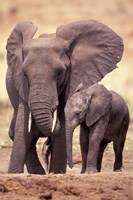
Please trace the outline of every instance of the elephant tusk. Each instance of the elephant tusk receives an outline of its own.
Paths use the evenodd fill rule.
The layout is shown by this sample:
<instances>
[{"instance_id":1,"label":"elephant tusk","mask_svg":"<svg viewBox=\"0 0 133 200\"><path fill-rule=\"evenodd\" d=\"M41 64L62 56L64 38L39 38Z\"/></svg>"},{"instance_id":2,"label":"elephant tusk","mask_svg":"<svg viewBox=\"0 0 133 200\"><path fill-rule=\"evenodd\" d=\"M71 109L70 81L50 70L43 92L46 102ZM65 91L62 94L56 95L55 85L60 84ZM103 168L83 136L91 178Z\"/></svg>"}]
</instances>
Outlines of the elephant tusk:
<instances>
[{"instance_id":1,"label":"elephant tusk","mask_svg":"<svg viewBox=\"0 0 133 200\"><path fill-rule=\"evenodd\" d=\"M56 124L57 116L57 110L55 110L53 116L53 121L52 128L52 132L53 132Z\"/></svg>"},{"instance_id":2,"label":"elephant tusk","mask_svg":"<svg viewBox=\"0 0 133 200\"><path fill-rule=\"evenodd\" d=\"M28 128L28 132L30 132L31 128L31 120L32 122L31 118L32 120L31 113L30 111L29 115L29 119Z\"/></svg>"}]
</instances>

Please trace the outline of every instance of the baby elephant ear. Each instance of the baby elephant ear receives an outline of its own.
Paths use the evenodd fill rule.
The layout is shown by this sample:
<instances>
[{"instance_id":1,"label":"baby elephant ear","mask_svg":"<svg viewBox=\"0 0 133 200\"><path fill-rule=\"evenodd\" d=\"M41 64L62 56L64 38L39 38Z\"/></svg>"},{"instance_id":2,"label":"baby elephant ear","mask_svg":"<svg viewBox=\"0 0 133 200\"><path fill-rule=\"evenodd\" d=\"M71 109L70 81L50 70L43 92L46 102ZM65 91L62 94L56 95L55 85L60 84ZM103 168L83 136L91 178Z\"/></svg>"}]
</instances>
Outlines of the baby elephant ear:
<instances>
[{"instance_id":1,"label":"baby elephant ear","mask_svg":"<svg viewBox=\"0 0 133 200\"><path fill-rule=\"evenodd\" d=\"M110 92L102 85L95 84L95 85L90 87L87 91L86 95L88 96L88 93L91 97L91 99L90 103L86 116L86 124L88 127L92 125L97 121L103 116L109 112L111 108L112 102L112 96Z\"/></svg>"},{"instance_id":2,"label":"baby elephant ear","mask_svg":"<svg viewBox=\"0 0 133 200\"><path fill-rule=\"evenodd\" d=\"M70 92L69 96L74 93L75 90L81 81L83 83L84 89L95 83L97 83L108 73L115 69L117 64L121 59L123 51L123 42L121 38L112 30L107 26L94 20L88 20L86 21L80 21L65 25L58 28L56 34L58 39L62 39L68 50L68 54L70 55L71 65Z\"/></svg>"}]
</instances>

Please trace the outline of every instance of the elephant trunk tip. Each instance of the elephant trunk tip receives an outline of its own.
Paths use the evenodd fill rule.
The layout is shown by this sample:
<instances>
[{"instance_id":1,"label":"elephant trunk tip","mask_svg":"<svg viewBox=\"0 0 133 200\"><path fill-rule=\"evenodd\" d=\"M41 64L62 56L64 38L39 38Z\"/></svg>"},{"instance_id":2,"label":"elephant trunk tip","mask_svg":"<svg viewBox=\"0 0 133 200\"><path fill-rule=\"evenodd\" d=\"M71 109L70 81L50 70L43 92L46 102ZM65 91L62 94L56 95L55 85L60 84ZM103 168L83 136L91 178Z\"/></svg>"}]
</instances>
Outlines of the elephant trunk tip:
<instances>
[{"instance_id":1,"label":"elephant trunk tip","mask_svg":"<svg viewBox=\"0 0 133 200\"><path fill-rule=\"evenodd\" d=\"M73 162L68 162L69 168L71 168L72 169L74 165L73 166Z\"/></svg>"},{"instance_id":2,"label":"elephant trunk tip","mask_svg":"<svg viewBox=\"0 0 133 200\"><path fill-rule=\"evenodd\" d=\"M70 169L71 168L72 169L74 165L73 162L72 155L68 156L70 155L67 155L68 159L67 157L68 161L68 165Z\"/></svg>"},{"instance_id":3,"label":"elephant trunk tip","mask_svg":"<svg viewBox=\"0 0 133 200\"><path fill-rule=\"evenodd\" d=\"M73 168L73 164L72 151L72 145L73 131L72 132L70 129L66 129L66 146L67 154L68 166L72 169ZM71 131L67 131L69 130L70 130Z\"/></svg>"}]
</instances>

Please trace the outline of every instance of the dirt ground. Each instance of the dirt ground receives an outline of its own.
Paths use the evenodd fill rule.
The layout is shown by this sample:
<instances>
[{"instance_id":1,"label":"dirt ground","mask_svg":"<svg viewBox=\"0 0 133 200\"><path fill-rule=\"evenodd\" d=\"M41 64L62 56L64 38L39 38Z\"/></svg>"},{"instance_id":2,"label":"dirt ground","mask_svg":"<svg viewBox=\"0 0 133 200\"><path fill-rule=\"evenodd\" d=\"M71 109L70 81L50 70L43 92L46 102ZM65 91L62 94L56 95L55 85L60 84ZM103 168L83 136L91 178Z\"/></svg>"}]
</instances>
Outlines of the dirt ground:
<instances>
[{"instance_id":1,"label":"dirt ground","mask_svg":"<svg viewBox=\"0 0 133 200\"><path fill-rule=\"evenodd\" d=\"M62 200L80 200L78 199L87 200L133 200L133 175L126 173L98 173L100 174L82 175L75 174L71 175L55 175L37 176L31 175L25 174L27 175L0 175L1 182L0 187L1 192L0 193L0 200L6 200L10 199L15 200L39 200L39 199L43 200L47 199Z\"/></svg>"},{"instance_id":2,"label":"dirt ground","mask_svg":"<svg viewBox=\"0 0 133 200\"><path fill-rule=\"evenodd\" d=\"M14 174L7 174L7 170L8 166L11 149L10 145L1 147L0 152L0 188L0 200L6 200L10 199L15 200L40 200L50 199L59 200L76 200L80 199L85 200L133 200L133 153L130 149L131 140L130 133L126 143L124 154L124 166L122 172L112 172L112 168L114 159L113 151L111 145L107 148L104 155L102 171L101 173L89 174L80 174L81 165L81 161L80 156L76 147L78 145L75 140L74 159L74 164L75 164L73 169L67 169L67 173L63 175L47 174L49 175L32 175L27 173L21 174L18 175ZM42 163L43 162L40 145L38 151L39 156Z\"/></svg>"}]
</instances>

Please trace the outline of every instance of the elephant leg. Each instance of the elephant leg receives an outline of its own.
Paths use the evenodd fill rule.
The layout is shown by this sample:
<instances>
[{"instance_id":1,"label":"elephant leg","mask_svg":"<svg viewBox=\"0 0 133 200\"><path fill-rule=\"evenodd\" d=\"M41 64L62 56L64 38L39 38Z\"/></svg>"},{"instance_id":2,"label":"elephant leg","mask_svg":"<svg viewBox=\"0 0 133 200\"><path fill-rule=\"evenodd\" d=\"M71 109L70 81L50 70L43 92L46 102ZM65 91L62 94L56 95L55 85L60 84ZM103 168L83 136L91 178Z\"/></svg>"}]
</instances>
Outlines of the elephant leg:
<instances>
[{"instance_id":1,"label":"elephant leg","mask_svg":"<svg viewBox=\"0 0 133 200\"><path fill-rule=\"evenodd\" d=\"M81 151L82 163L82 168L81 173L84 173L86 169L87 162L87 158L89 143L89 130L87 126L86 128L86 125L82 123L80 127L80 147Z\"/></svg>"},{"instance_id":2,"label":"elephant leg","mask_svg":"<svg viewBox=\"0 0 133 200\"><path fill-rule=\"evenodd\" d=\"M87 167L86 172L91 173L89 172L93 172L93 173L98 171L97 168L97 163L98 155L100 144L104 137L105 132L108 124L109 119L109 115L106 115L104 116L99 120L90 128L89 137L89 147L87 159Z\"/></svg>"},{"instance_id":3,"label":"elephant leg","mask_svg":"<svg viewBox=\"0 0 133 200\"><path fill-rule=\"evenodd\" d=\"M51 154L50 169L50 173L52 172L56 174L60 173L63 174L61 173L66 173L67 158L66 154L66 150L65 133L64 126L60 126L59 122L57 122L55 129L51 138L52 140L52 145L51 143L52 150Z\"/></svg>"},{"instance_id":4,"label":"elephant leg","mask_svg":"<svg viewBox=\"0 0 133 200\"><path fill-rule=\"evenodd\" d=\"M60 108L59 106L57 111L58 119L56 122L56 125L53 133L51 139L52 142L51 147L52 148L51 155L50 168L50 172L52 172L56 174L61 173L66 173L67 162L66 145L65 125L65 121L64 108L65 104L63 100L64 96L64 93L62 99L62 94L59 99L60 103Z\"/></svg>"},{"instance_id":5,"label":"elephant leg","mask_svg":"<svg viewBox=\"0 0 133 200\"><path fill-rule=\"evenodd\" d=\"M98 172L100 172L101 171L102 161L104 151L107 146L108 143L103 139L100 145L98 154L97 167Z\"/></svg>"},{"instance_id":6,"label":"elephant leg","mask_svg":"<svg viewBox=\"0 0 133 200\"><path fill-rule=\"evenodd\" d=\"M35 120L34 119L32 115L31 127L29 135L30 134L29 140L27 146L28 146L27 151L26 161L26 165L28 173L33 174L45 174L45 171L42 166L38 157L36 145L39 138L39 131L37 127L36 126Z\"/></svg>"},{"instance_id":7,"label":"elephant leg","mask_svg":"<svg viewBox=\"0 0 133 200\"><path fill-rule=\"evenodd\" d=\"M115 134L119 136L118 137L114 142L113 140L113 146L115 154L115 156L114 169L112 170L117 171L122 171L123 159L123 151L126 138L126 137L127 132L129 123L129 118L127 117L123 120L122 124L122 128L121 126L119 132L118 132Z\"/></svg>"},{"instance_id":8,"label":"elephant leg","mask_svg":"<svg viewBox=\"0 0 133 200\"><path fill-rule=\"evenodd\" d=\"M115 142L113 143L114 153L115 151L115 156L114 169L112 170L117 171L122 171L123 157L122 155L125 141L124 141L120 143Z\"/></svg>"},{"instance_id":9,"label":"elephant leg","mask_svg":"<svg viewBox=\"0 0 133 200\"><path fill-rule=\"evenodd\" d=\"M56 121L56 125L51 137L51 143L52 141L51 148L52 149L51 152L50 169L49 172L52 172L56 174L61 173L61 174L66 173L67 161L66 144L65 126L65 116L64 112L65 102L64 96L65 97L64 91L59 97L59 105L57 111L58 120Z\"/></svg>"},{"instance_id":10,"label":"elephant leg","mask_svg":"<svg viewBox=\"0 0 133 200\"><path fill-rule=\"evenodd\" d=\"M45 171L42 166L39 159L37 154L37 150L36 145L39 138L35 137L33 137L31 143L30 147L27 153L26 161L26 165L28 173L33 174L46 174Z\"/></svg>"},{"instance_id":11,"label":"elephant leg","mask_svg":"<svg viewBox=\"0 0 133 200\"><path fill-rule=\"evenodd\" d=\"M122 171L123 159L123 151L126 138L126 136L128 128L129 122L129 118L125 118L122 123L122 127L120 127L119 133L118 131L115 135L117 136L117 139L113 141L113 146L115 154L115 156L114 169L112 170L117 171ZM118 137L119 135L119 139Z\"/></svg>"},{"instance_id":12,"label":"elephant leg","mask_svg":"<svg viewBox=\"0 0 133 200\"><path fill-rule=\"evenodd\" d=\"M28 141L28 126L29 110L27 105L20 96L19 101L18 111L17 115L15 127L14 140L11 154L9 166L8 172L11 173L23 173L24 171L24 165L26 157L27 148L26 145L26 141Z\"/></svg>"}]
</instances>

